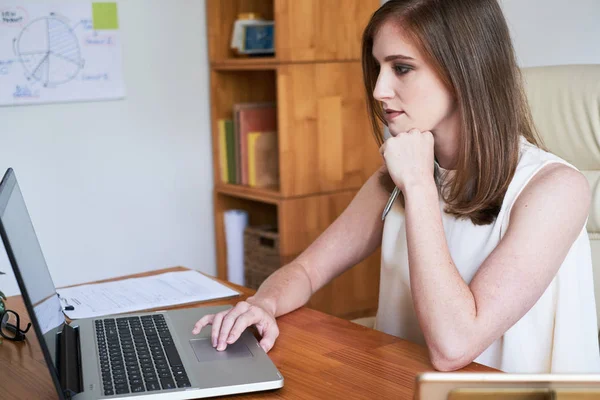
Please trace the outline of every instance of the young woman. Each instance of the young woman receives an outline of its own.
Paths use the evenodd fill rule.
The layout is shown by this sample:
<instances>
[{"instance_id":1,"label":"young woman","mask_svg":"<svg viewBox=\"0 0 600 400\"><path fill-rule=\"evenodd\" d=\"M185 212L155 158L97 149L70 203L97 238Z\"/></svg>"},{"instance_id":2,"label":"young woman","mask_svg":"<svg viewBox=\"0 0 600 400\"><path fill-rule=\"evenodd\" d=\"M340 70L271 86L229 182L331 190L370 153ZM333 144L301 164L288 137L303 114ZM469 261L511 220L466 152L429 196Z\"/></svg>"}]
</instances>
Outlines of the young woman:
<instances>
[{"instance_id":1,"label":"young woman","mask_svg":"<svg viewBox=\"0 0 600 400\"><path fill-rule=\"evenodd\" d=\"M212 323L212 343L219 351L235 341L246 327L255 324L262 337L261 346L268 352L279 334L275 318L305 304L312 294L342 272L361 261L381 245L382 261L377 329L427 346L433 367L444 371L458 369L474 361L509 372L600 372L600 365L590 248L585 226L591 199L588 182L577 169L542 149L532 124L506 22L496 0L391 0L384 4L372 17L363 35L363 69L369 109L384 162L382 168L368 180L341 216L298 258L269 277L254 296L227 311L200 319L193 333ZM394 186L402 192L383 223L380 215ZM386 124L391 136L385 140L379 124Z\"/></svg>"}]
</instances>

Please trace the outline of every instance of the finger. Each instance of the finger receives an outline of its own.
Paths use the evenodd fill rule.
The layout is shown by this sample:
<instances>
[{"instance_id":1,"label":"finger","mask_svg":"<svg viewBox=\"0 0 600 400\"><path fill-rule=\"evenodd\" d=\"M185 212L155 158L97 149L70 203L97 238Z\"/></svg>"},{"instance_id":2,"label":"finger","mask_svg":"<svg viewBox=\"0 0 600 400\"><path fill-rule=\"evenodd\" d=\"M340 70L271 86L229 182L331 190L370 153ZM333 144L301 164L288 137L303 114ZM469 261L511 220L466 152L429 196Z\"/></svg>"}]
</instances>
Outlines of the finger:
<instances>
[{"instance_id":1,"label":"finger","mask_svg":"<svg viewBox=\"0 0 600 400\"><path fill-rule=\"evenodd\" d=\"M244 302L240 302L224 317L221 326L217 341L217 350L221 351L226 349L227 344L227 339L234 324L238 317L248 309L248 304Z\"/></svg>"},{"instance_id":2,"label":"finger","mask_svg":"<svg viewBox=\"0 0 600 400\"><path fill-rule=\"evenodd\" d=\"M416 135L421 133L421 131L415 128L414 128L407 132L413 135Z\"/></svg>"},{"instance_id":3,"label":"finger","mask_svg":"<svg viewBox=\"0 0 600 400\"><path fill-rule=\"evenodd\" d=\"M220 333L222 321L225 316L229 311L230 310L222 312L216 314L213 321L212 325L211 340L213 347L216 347L218 342L218 337Z\"/></svg>"},{"instance_id":4,"label":"finger","mask_svg":"<svg viewBox=\"0 0 600 400\"><path fill-rule=\"evenodd\" d=\"M192 331L192 333L196 335L200 332L203 327L207 325L212 324L214 318L214 314L210 314L204 316L198 320L194 327Z\"/></svg>"},{"instance_id":5,"label":"finger","mask_svg":"<svg viewBox=\"0 0 600 400\"><path fill-rule=\"evenodd\" d=\"M262 348L266 352L270 351L279 335L279 330L276 324L274 323L266 327L263 332L263 337L259 343Z\"/></svg>"},{"instance_id":6,"label":"finger","mask_svg":"<svg viewBox=\"0 0 600 400\"><path fill-rule=\"evenodd\" d=\"M238 317L234 324L226 341L229 344L233 343L239 338L246 328L254 324L257 324L260 320L261 316L259 311L257 311L255 307L250 307L247 311Z\"/></svg>"}]
</instances>

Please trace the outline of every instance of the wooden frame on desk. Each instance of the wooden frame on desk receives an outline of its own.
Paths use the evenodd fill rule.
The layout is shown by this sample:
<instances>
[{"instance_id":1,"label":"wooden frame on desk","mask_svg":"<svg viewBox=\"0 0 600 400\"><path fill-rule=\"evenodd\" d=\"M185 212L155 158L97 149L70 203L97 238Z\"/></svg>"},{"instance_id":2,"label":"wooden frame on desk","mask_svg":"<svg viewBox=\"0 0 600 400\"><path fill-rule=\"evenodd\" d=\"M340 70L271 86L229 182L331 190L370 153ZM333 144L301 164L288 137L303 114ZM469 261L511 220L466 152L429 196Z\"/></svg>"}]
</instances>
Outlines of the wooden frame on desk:
<instances>
[{"instance_id":1,"label":"wooden frame on desk","mask_svg":"<svg viewBox=\"0 0 600 400\"><path fill-rule=\"evenodd\" d=\"M291 399L322 398L374 398L413 399L416 374L433 370L426 348L390 335L317 311L303 307L278 319L280 335L274 347L268 354L285 378L284 387L275 391L236 395L236 399L265 398ZM28 335L28 341L19 343L5 342L0 345L0 396L3 400L24 399L55 400L57 396L38 343L34 335ZM171 308L188 308L207 305L233 305L253 294L252 290L216 279L220 282L242 293L241 297L185 305ZM25 322L30 321L20 296L8 297L8 306L22 316ZM177 267L107 280L110 281L182 270L187 268ZM496 370L474 363L460 371L487 372Z\"/></svg>"}]
</instances>

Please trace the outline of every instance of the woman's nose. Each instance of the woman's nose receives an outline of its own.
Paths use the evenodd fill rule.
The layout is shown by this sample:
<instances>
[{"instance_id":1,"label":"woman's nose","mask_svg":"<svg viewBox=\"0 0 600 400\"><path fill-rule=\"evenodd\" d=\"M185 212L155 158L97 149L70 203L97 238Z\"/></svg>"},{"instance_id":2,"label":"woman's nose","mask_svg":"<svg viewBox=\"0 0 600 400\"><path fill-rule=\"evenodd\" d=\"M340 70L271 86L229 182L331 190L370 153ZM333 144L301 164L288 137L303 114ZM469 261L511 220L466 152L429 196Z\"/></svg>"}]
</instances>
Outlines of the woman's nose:
<instances>
[{"instance_id":1,"label":"woman's nose","mask_svg":"<svg viewBox=\"0 0 600 400\"><path fill-rule=\"evenodd\" d=\"M394 92L386 77L384 73L380 73L376 82L375 87L373 91L373 96L375 100L381 101L389 99L393 97Z\"/></svg>"}]
</instances>

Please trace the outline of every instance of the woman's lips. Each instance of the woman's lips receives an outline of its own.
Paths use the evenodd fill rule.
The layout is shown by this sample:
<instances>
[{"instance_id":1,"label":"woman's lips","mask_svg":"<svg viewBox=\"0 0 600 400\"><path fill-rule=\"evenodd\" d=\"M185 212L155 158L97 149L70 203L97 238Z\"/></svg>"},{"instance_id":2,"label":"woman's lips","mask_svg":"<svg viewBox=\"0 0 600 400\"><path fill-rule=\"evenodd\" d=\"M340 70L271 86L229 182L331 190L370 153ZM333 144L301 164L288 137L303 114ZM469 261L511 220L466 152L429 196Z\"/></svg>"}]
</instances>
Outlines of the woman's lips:
<instances>
[{"instance_id":1,"label":"woman's lips","mask_svg":"<svg viewBox=\"0 0 600 400\"><path fill-rule=\"evenodd\" d=\"M394 119L404 113L403 111L390 110L386 110L384 114L386 119L386 120L390 121Z\"/></svg>"}]
</instances>

